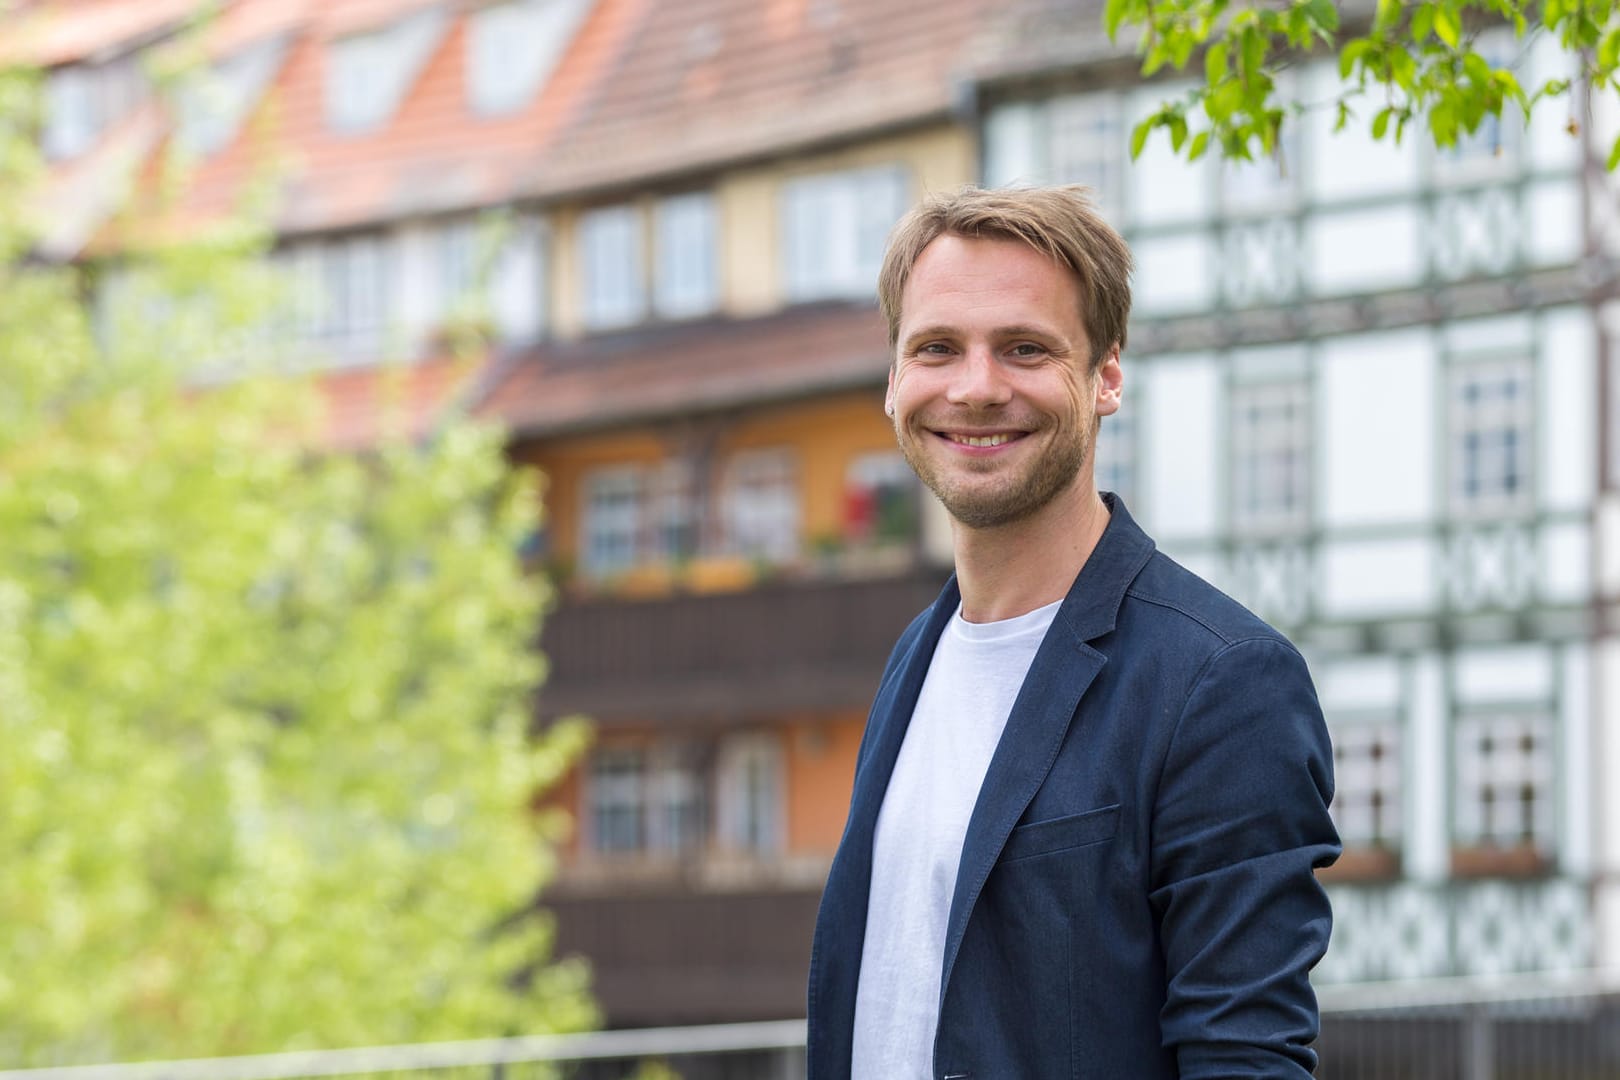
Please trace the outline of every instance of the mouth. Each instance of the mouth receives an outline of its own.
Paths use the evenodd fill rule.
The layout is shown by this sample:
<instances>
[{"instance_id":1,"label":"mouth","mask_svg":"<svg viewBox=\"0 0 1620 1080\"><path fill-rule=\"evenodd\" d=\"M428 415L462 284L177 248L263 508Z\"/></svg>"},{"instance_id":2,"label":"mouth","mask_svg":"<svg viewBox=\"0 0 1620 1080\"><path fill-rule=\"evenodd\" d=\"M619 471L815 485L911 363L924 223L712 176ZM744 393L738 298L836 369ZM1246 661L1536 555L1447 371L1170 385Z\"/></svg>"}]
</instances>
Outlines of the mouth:
<instances>
[{"instance_id":1,"label":"mouth","mask_svg":"<svg viewBox=\"0 0 1620 1080\"><path fill-rule=\"evenodd\" d=\"M1029 433L1022 431L1002 431L983 433L970 433L947 431L935 431L936 436L958 447L977 450L995 449L1022 439Z\"/></svg>"}]
</instances>

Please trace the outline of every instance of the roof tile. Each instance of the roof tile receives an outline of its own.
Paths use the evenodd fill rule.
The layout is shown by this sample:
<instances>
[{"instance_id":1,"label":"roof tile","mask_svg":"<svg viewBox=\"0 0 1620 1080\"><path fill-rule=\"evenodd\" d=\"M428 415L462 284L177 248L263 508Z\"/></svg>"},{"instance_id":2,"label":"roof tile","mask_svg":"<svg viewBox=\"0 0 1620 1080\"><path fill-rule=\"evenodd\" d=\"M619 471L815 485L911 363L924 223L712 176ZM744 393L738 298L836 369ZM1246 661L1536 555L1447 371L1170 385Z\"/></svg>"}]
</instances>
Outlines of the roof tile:
<instances>
[{"instance_id":1,"label":"roof tile","mask_svg":"<svg viewBox=\"0 0 1620 1080\"><path fill-rule=\"evenodd\" d=\"M879 314L868 305L822 304L793 308L769 317L657 327L569 343L551 343L508 358L492 378L475 411L508 424L518 435L543 435L790 398L858 386L880 386L888 364L885 326Z\"/></svg>"}]
</instances>

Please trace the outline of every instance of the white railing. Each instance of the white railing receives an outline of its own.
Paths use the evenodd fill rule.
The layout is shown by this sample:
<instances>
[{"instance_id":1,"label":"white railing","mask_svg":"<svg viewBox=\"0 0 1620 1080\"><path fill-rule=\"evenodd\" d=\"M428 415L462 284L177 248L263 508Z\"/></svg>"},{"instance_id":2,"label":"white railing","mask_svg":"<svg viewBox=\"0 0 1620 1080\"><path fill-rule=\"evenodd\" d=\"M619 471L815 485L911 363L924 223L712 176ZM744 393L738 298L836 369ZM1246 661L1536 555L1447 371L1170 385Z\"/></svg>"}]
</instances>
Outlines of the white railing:
<instances>
[{"instance_id":1,"label":"white railing","mask_svg":"<svg viewBox=\"0 0 1620 1080\"><path fill-rule=\"evenodd\" d=\"M1511 1064L1531 1054L1538 1077L1547 1080L1620 1074L1620 1038L1608 1037L1620 1028L1620 970L1591 970L1318 987L1323 1017L1322 1072L1344 1078L1408 1075L1459 1076L1481 1080L1520 1074ZM806 1025L802 1019L769 1022L597 1032L189 1060L0 1070L0 1080L287 1080L452 1077L515 1080L520 1076L554 1076L550 1066L569 1065L573 1075L592 1078L632 1076L643 1061L669 1061L679 1076L803 1080Z\"/></svg>"},{"instance_id":2,"label":"white railing","mask_svg":"<svg viewBox=\"0 0 1620 1080\"><path fill-rule=\"evenodd\" d=\"M773 1053L783 1059L778 1076L797 1076L795 1063L801 1061L807 1031L804 1019L768 1022L598 1032L572 1035L548 1035L380 1047L296 1052L241 1057L58 1067L0 1071L0 1080L307 1080L319 1077L363 1077L385 1073L393 1075L487 1068L496 1076L498 1067L542 1063L635 1062L640 1059Z\"/></svg>"}]
</instances>

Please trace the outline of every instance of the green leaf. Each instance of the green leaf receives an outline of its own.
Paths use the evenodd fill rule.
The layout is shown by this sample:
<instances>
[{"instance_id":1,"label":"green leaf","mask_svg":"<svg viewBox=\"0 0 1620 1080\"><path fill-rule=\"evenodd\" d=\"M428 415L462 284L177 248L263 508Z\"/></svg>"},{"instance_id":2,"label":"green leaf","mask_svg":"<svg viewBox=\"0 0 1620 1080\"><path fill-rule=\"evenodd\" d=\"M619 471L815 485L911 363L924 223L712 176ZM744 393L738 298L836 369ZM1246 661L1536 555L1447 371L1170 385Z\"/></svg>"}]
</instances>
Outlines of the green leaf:
<instances>
[{"instance_id":1,"label":"green leaf","mask_svg":"<svg viewBox=\"0 0 1620 1080\"><path fill-rule=\"evenodd\" d=\"M1337 31L1340 25L1338 9L1333 0L1306 0L1305 9L1307 13L1316 26L1330 34Z\"/></svg>"},{"instance_id":2,"label":"green leaf","mask_svg":"<svg viewBox=\"0 0 1620 1080\"><path fill-rule=\"evenodd\" d=\"M1336 133L1343 131L1347 125L1351 115L1348 103L1343 100L1339 100L1336 106L1336 119L1333 130Z\"/></svg>"},{"instance_id":3,"label":"green leaf","mask_svg":"<svg viewBox=\"0 0 1620 1080\"><path fill-rule=\"evenodd\" d=\"M1130 153L1133 160L1139 158L1147 140L1157 121L1158 117L1151 117L1137 124L1133 130L1130 145Z\"/></svg>"},{"instance_id":4,"label":"green leaf","mask_svg":"<svg viewBox=\"0 0 1620 1080\"><path fill-rule=\"evenodd\" d=\"M1429 112L1429 125L1437 145L1443 147L1455 145L1458 135L1459 120L1457 107L1448 101L1442 101L1433 105Z\"/></svg>"},{"instance_id":5,"label":"green leaf","mask_svg":"<svg viewBox=\"0 0 1620 1080\"><path fill-rule=\"evenodd\" d=\"M1410 36L1413 41L1420 44L1430 36L1434 29L1436 14L1435 5L1427 3L1419 5L1413 15L1410 26Z\"/></svg>"},{"instance_id":6,"label":"green leaf","mask_svg":"<svg viewBox=\"0 0 1620 1080\"><path fill-rule=\"evenodd\" d=\"M1612 146L1606 162L1606 169L1612 174L1620 164L1620 138L1617 138Z\"/></svg>"},{"instance_id":7,"label":"green leaf","mask_svg":"<svg viewBox=\"0 0 1620 1080\"><path fill-rule=\"evenodd\" d=\"M1170 135L1172 150L1178 152L1186 141L1188 133L1188 126L1184 117L1178 114L1168 118L1168 124Z\"/></svg>"},{"instance_id":8,"label":"green leaf","mask_svg":"<svg viewBox=\"0 0 1620 1080\"><path fill-rule=\"evenodd\" d=\"M1187 158L1188 162L1196 162L1205 155L1212 137L1208 129L1197 132L1193 137L1188 147Z\"/></svg>"},{"instance_id":9,"label":"green leaf","mask_svg":"<svg viewBox=\"0 0 1620 1080\"><path fill-rule=\"evenodd\" d=\"M1374 140L1379 140L1383 139L1387 131L1389 123L1396 110L1393 106L1386 106L1376 114L1371 126L1371 133Z\"/></svg>"},{"instance_id":10,"label":"green leaf","mask_svg":"<svg viewBox=\"0 0 1620 1080\"><path fill-rule=\"evenodd\" d=\"M1348 79L1355 66L1372 47L1373 43L1368 38L1355 38L1344 45L1339 56L1339 72L1341 80Z\"/></svg>"},{"instance_id":11,"label":"green leaf","mask_svg":"<svg viewBox=\"0 0 1620 1080\"><path fill-rule=\"evenodd\" d=\"M1434 22L1435 36L1452 49L1456 49L1460 43L1461 28L1459 15L1454 3L1441 3L1435 7Z\"/></svg>"},{"instance_id":12,"label":"green leaf","mask_svg":"<svg viewBox=\"0 0 1620 1080\"><path fill-rule=\"evenodd\" d=\"M1110 41L1116 40L1119 28L1126 17L1130 6L1128 0L1108 0L1104 6L1103 21L1105 31Z\"/></svg>"},{"instance_id":13,"label":"green leaf","mask_svg":"<svg viewBox=\"0 0 1620 1080\"><path fill-rule=\"evenodd\" d=\"M1611 71L1620 63L1620 26L1603 35L1596 51L1597 62L1600 68Z\"/></svg>"},{"instance_id":14,"label":"green leaf","mask_svg":"<svg viewBox=\"0 0 1620 1080\"><path fill-rule=\"evenodd\" d=\"M1261 73L1268 50L1268 42L1263 34L1256 30L1244 33L1242 43L1242 76L1245 81L1252 81Z\"/></svg>"},{"instance_id":15,"label":"green leaf","mask_svg":"<svg viewBox=\"0 0 1620 1080\"><path fill-rule=\"evenodd\" d=\"M1214 87L1226 78L1229 73L1229 67L1228 58L1229 46L1224 40L1210 47L1205 53L1205 69L1206 81L1210 87Z\"/></svg>"}]
</instances>

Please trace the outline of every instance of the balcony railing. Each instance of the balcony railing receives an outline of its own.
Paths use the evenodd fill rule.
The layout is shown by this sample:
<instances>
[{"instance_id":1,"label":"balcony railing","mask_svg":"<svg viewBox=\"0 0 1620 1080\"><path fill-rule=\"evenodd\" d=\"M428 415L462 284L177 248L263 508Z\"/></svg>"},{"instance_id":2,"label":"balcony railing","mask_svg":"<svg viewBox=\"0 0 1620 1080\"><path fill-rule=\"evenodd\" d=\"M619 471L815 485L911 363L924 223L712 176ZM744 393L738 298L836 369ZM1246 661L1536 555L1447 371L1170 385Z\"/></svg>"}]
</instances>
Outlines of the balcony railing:
<instances>
[{"instance_id":1,"label":"balcony railing","mask_svg":"<svg viewBox=\"0 0 1620 1080\"><path fill-rule=\"evenodd\" d=\"M1344 1080L1418 1078L1425 1080L1580 1080L1620 1075L1620 973L1589 971L1522 976L1509 980L1446 980L1323 990L1319 1074ZM622 1080L639 1075L670 1075L668 1071L641 1071L654 1062L685 1080L800 1080L804 1075L805 1021L780 1021L281 1054L239 1058L104 1065L0 1072L0 1080L302 1080L323 1076L356 1080L510 1080L558 1077L555 1064L570 1064L564 1075L580 1080Z\"/></svg>"},{"instance_id":2,"label":"balcony railing","mask_svg":"<svg viewBox=\"0 0 1620 1080\"><path fill-rule=\"evenodd\" d=\"M915 615L933 602L948 573L941 569L911 569L893 576L854 580L769 581L743 592L633 600L605 598L567 599L547 620L540 644L551 660L551 674L540 698L545 717L583 711L606 725L619 721L688 721L717 723L793 710L867 707L895 639Z\"/></svg>"}]
</instances>

